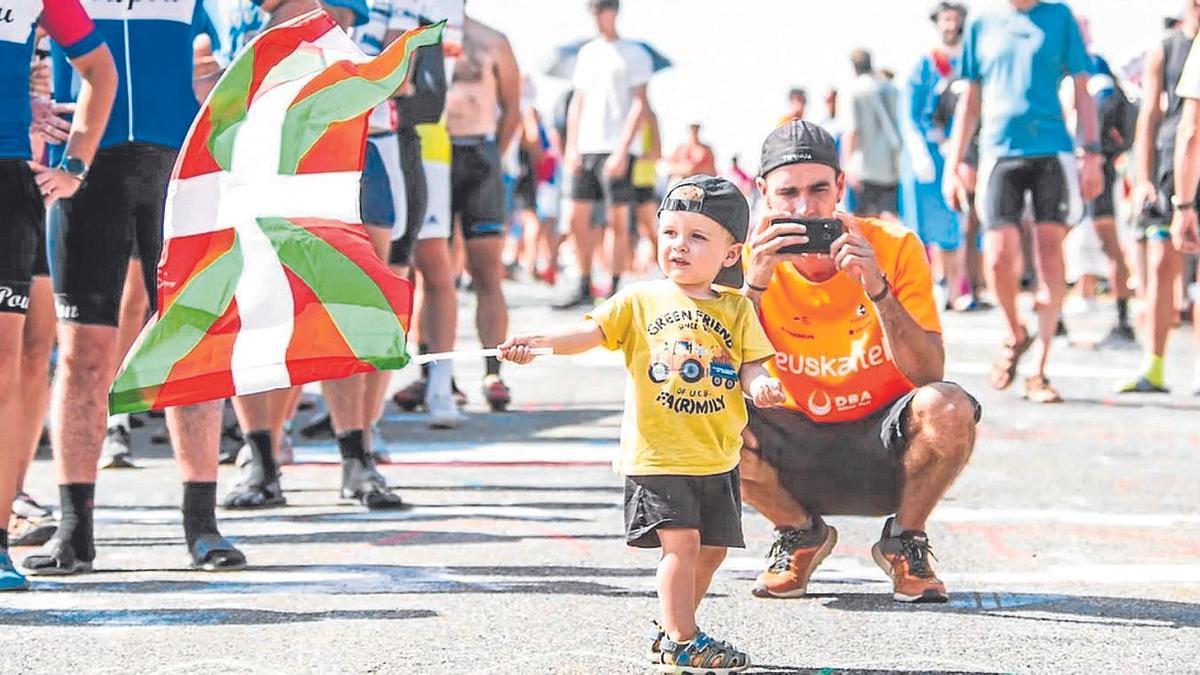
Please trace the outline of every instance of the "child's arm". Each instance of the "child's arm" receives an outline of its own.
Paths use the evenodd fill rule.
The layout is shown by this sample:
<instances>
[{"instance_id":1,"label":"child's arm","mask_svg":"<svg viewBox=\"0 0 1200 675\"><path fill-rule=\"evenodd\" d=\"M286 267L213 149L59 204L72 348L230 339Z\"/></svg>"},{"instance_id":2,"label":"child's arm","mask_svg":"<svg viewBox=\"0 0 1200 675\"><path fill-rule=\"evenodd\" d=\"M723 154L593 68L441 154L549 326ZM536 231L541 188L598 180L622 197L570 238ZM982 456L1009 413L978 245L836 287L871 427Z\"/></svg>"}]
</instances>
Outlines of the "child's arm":
<instances>
[{"instance_id":1,"label":"child's arm","mask_svg":"<svg viewBox=\"0 0 1200 675\"><path fill-rule=\"evenodd\" d=\"M529 364L535 357L529 350L536 348L552 348L555 354L573 354L580 353L604 344L605 336L598 324L590 319L546 334L531 334L511 337L498 347L500 351L502 359L519 364Z\"/></svg>"},{"instance_id":2,"label":"child's arm","mask_svg":"<svg viewBox=\"0 0 1200 675\"><path fill-rule=\"evenodd\" d=\"M742 384L743 391L750 396L756 406L760 408L774 407L785 402L786 398L781 382L770 375L764 366L765 359L759 361L744 363L739 372L739 378Z\"/></svg>"}]
</instances>

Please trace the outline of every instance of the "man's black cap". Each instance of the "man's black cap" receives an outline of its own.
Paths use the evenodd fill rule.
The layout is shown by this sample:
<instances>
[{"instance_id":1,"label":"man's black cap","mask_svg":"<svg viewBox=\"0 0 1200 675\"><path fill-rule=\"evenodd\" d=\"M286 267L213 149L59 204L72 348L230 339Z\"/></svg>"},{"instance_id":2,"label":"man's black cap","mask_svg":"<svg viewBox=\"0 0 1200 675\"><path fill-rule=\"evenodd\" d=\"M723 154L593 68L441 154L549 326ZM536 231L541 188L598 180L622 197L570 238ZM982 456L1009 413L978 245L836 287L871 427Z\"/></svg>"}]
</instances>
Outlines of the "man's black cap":
<instances>
[{"instance_id":1,"label":"man's black cap","mask_svg":"<svg viewBox=\"0 0 1200 675\"><path fill-rule=\"evenodd\" d=\"M745 243L748 234L750 207L743 193L731 182L723 178L700 174L683 179L669 188L658 210L659 216L664 211L679 211L701 214L715 221L730 233L737 243ZM722 268L713 283L739 289L744 282L741 261L733 266ZM688 186L699 188L700 197L684 199L680 189ZM685 194L694 191L684 190Z\"/></svg>"},{"instance_id":2,"label":"man's black cap","mask_svg":"<svg viewBox=\"0 0 1200 675\"><path fill-rule=\"evenodd\" d=\"M840 172L839 158L835 140L827 131L818 125L802 120L796 120L777 128L771 132L763 143L759 175L764 176L773 170L782 166L799 163L815 163L827 165Z\"/></svg>"}]
</instances>

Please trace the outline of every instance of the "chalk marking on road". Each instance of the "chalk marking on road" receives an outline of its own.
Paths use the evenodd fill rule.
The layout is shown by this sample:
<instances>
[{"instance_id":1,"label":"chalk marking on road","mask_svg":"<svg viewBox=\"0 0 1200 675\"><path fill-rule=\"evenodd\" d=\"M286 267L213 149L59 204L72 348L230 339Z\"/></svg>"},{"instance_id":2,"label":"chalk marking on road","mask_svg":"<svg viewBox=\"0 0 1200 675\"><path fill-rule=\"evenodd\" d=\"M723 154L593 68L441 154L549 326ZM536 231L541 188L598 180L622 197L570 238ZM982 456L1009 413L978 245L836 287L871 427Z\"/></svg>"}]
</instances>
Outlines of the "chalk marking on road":
<instances>
[{"instance_id":1,"label":"chalk marking on road","mask_svg":"<svg viewBox=\"0 0 1200 675\"><path fill-rule=\"evenodd\" d=\"M939 506L930 519L935 522L972 523L1057 523L1116 527L1169 528L1181 525L1200 524L1200 514L1166 513L1119 513L1054 509L1010 509L998 508L976 509L954 506Z\"/></svg>"}]
</instances>

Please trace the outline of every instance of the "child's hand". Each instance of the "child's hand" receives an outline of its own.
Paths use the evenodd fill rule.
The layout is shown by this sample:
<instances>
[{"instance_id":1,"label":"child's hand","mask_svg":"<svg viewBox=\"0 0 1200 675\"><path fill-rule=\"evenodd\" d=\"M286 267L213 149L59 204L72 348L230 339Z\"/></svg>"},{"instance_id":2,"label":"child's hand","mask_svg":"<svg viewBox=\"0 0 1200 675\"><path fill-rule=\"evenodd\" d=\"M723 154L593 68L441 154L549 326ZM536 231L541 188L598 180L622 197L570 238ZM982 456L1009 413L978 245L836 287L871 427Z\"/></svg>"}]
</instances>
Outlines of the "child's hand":
<instances>
[{"instance_id":1,"label":"child's hand","mask_svg":"<svg viewBox=\"0 0 1200 675\"><path fill-rule=\"evenodd\" d=\"M531 351L534 346L533 341L535 340L530 336L515 336L508 339L498 347L501 359L510 362L523 365L532 362L536 356Z\"/></svg>"},{"instance_id":2,"label":"child's hand","mask_svg":"<svg viewBox=\"0 0 1200 675\"><path fill-rule=\"evenodd\" d=\"M750 391L751 397L756 407L763 408L774 407L786 402L786 396L781 383L778 379L767 376L757 378L751 382Z\"/></svg>"}]
</instances>

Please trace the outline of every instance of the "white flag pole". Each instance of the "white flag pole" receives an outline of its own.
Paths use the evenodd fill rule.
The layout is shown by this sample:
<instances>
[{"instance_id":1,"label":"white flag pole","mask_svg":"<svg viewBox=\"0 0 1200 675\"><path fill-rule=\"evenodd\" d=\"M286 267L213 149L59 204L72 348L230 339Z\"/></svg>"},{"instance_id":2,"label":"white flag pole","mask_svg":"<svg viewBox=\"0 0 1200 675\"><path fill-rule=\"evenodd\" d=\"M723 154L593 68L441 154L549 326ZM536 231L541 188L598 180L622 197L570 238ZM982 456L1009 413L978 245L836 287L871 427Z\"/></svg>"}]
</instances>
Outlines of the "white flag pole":
<instances>
[{"instance_id":1,"label":"white flag pole","mask_svg":"<svg viewBox=\"0 0 1200 675\"><path fill-rule=\"evenodd\" d=\"M488 349L464 350L413 355L411 360L412 364L420 365L436 361L465 359L470 358L495 357L501 356L499 349L492 348ZM530 353L536 356L553 355L553 349L547 347L530 349Z\"/></svg>"}]
</instances>

